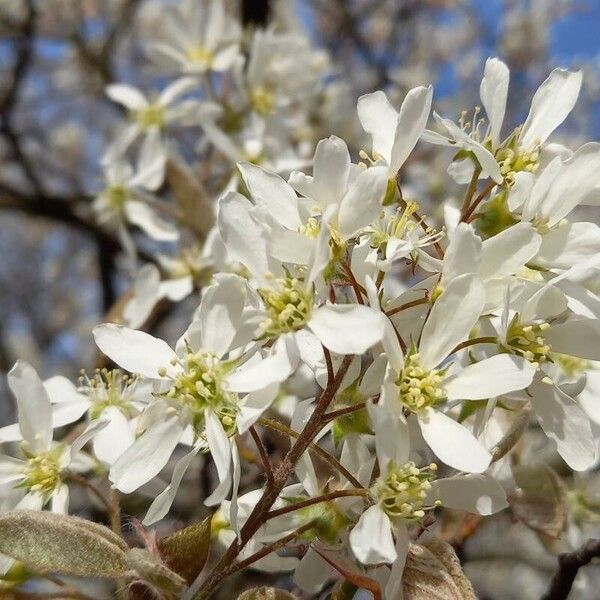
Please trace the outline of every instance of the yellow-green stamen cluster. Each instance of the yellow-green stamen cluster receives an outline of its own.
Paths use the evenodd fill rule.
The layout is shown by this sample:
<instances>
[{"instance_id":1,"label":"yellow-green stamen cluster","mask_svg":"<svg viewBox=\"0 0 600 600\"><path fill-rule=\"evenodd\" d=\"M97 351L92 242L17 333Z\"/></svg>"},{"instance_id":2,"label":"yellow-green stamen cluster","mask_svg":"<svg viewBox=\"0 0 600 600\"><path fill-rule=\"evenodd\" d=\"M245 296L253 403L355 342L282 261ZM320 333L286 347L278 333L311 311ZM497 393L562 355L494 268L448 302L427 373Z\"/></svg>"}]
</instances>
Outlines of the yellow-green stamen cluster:
<instances>
[{"instance_id":1,"label":"yellow-green stamen cluster","mask_svg":"<svg viewBox=\"0 0 600 600\"><path fill-rule=\"evenodd\" d=\"M186 53L186 57L192 62L207 67L211 65L214 59L214 55L212 51L204 46L199 45L188 48Z\"/></svg>"},{"instance_id":2,"label":"yellow-green stamen cluster","mask_svg":"<svg viewBox=\"0 0 600 600\"><path fill-rule=\"evenodd\" d=\"M264 334L268 336L277 336L284 333L300 329L306 324L310 317L313 305L313 293L304 288L304 284L299 279L288 277L275 279L271 287L258 290L268 312L268 317L261 326Z\"/></svg>"},{"instance_id":3,"label":"yellow-green stamen cluster","mask_svg":"<svg viewBox=\"0 0 600 600\"><path fill-rule=\"evenodd\" d=\"M250 99L251 105L256 112L263 116L268 116L274 112L276 99L274 92L265 86L258 86L251 89L250 94Z\"/></svg>"},{"instance_id":4,"label":"yellow-green stamen cluster","mask_svg":"<svg viewBox=\"0 0 600 600\"><path fill-rule=\"evenodd\" d=\"M408 355L400 377L397 383L399 390L399 398L404 407L413 413L423 409L444 401L446 397L444 389L442 385L444 378L445 371L442 369L436 369L428 370L423 367L419 353L414 352Z\"/></svg>"},{"instance_id":5,"label":"yellow-green stamen cluster","mask_svg":"<svg viewBox=\"0 0 600 600\"><path fill-rule=\"evenodd\" d=\"M175 408L185 410L197 435L201 437L204 433L204 412L207 408L213 410L219 417L227 433L232 435L235 431L235 417L237 413L237 394L227 391L225 387L225 377L229 372L232 365L219 360L215 354L210 352L194 352L188 347L186 356L182 359L173 360L172 364L181 368L177 375L171 378L172 382L171 387L164 395L167 399L172 400ZM160 377L167 377L167 370L162 368L159 373Z\"/></svg>"},{"instance_id":6,"label":"yellow-green stamen cluster","mask_svg":"<svg viewBox=\"0 0 600 600\"><path fill-rule=\"evenodd\" d=\"M548 360L551 350L551 346L546 343L543 335L550 327L549 323L543 322L531 325L524 325L520 323L519 316L517 313L509 325L506 338L510 351L523 357L530 362L535 363L542 363Z\"/></svg>"},{"instance_id":7,"label":"yellow-green stamen cluster","mask_svg":"<svg viewBox=\"0 0 600 600\"><path fill-rule=\"evenodd\" d=\"M132 401L138 381L138 377L125 374L120 369L96 369L92 378L88 378L83 372L80 378L80 390L89 397L92 404L90 411L90 418L95 419L99 418L102 412L109 407L114 407L121 411L124 415L130 418L134 415L135 411Z\"/></svg>"},{"instance_id":8,"label":"yellow-green stamen cluster","mask_svg":"<svg viewBox=\"0 0 600 600\"><path fill-rule=\"evenodd\" d=\"M393 462L389 465L387 475L380 478L370 490L371 495L389 517L393 519L400 519L411 522L418 521L424 517L426 511L436 507L438 503L433 506L426 506L425 501L431 487L431 482L435 477L437 465L433 463L419 470L413 461L397 466Z\"/></svg>"},{"instance_id":9,"label":"yellow-green stamen cluster","mask_svg":"<svg viewBox=\"0 0 600 600\"><path fill-rule=\"evenodd\" d=\"M525 150L520 147L518 141L520 133L520 129L516 129L511 136L506 144L496 152L496 159L499 163L500 171L506 183L511 187L514 183L517 172L526 172L535 173L539 167L539 146L535 146L529 150Z\"/></svg>"},{"instance_id":10,"label":"yellow-green stamen cluster","mask_svg":"<svg viewBox=\"0 0 600 600\"><path fill-rule=\"evenodd\" d=\"M146 131L153 128L162 128L165 124L165 110L163 106L157 103L151 104L140 109L135 112L135 118L142 130Z\"/></svg>"},{"instance_id":11,"label":"yellow-green stamen cluster","mask_svg":"<svg viewBox=\"0 0 600 600\"><path fill-rule=\"evenodd\" d=\"M304 225L299 225L298 231L304 235L310 238L315 239L317 238L320 230L320 224L318 220L314 217L310 217Z\"/></svg>"},{"instance_id":12,"label":"yellow-green stamen cluster","mask_svg":"<svg viewBox=\"0 0 600 600\"><path fill-rule=\"evenodd\" d=\"M564 373L570 376L578 375L587 371L591 368L591 362L585 359L565 354L553 352L551 356L552 361L560 367Z\"/></svg>"},{"instance_id":13,"label":"yellow-green stamen cluster","mask_svg":"<svg viewBox=\"0 0 600 600\"><path fill-rule=\"evenodd\" d=\"M63 450L63 446L58 446L48 451L34 454L29 451L24 442L22 449L26 459L26 464L23 468L23 478L17 486L40 494L47 500L62 483L61 473L60 458Z\"/></svg>"},{"instance_id":14,"label":"yellow-green stamen cluster","mask_svg":"<svg viewBox=\"0 0 600 600\"><path fill-rule=\"evenodd\" d=\"M110 212L119 213L123 211L126 202L129 198L129 190L125 187L121 185L112 185L107 188L104 193L104 196L107 208Z\"/></svg>"}]
</instances>

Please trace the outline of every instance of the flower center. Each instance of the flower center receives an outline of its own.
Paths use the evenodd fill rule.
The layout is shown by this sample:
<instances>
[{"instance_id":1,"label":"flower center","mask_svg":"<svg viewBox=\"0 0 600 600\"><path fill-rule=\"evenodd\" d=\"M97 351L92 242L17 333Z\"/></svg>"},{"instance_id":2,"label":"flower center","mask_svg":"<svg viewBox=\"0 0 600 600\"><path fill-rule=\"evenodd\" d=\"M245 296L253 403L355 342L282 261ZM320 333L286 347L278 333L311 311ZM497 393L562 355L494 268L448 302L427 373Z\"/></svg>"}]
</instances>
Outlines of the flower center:
<instances>
[{"instance_id":1,"label":"flower center","mask_svg":"<svg viewBox=\"0 0 600 600\"><path fill-rule=\"evenodd\" d=\"M129 195L128 189L121 185L115 185L107 188L105 195L107 202L109 206L114 212L118 213L122 212L123 208L125 204L128 199Z\"/></svg>"},{"instance_id":2,"label":"flower center","mask_svg":"<svg viewBox=\"0 0 600 600\"><path fill-rule=\"evenodd\" d=\"M383 510L389 517L402 519L406 521L417 521L424 517L426 511L435 507L425 506L425 500L431 487L431 482L435 477L437 465L433 463L426 467L419 469L412 460L398 467L392 462L388 466L387 477L379 479L371 489L371 494L376 501L380 503Z\"/></svg>"},{"instance_id":3,"label":"flower center","mask_svg":"<svg viewBox=\"0 0 600 600\"><path fill-rule=\"evenodd\" d=\"M80 378L80 385L84 393L89 397L92 404L90 412L90 419L98 419L103 411L110 407L114 407L121 411L124 415L131 419L136 410L131 401L139 378L135 376L130 376L117 369L110 370L106 369L96 369L94 375L91 379L82 374Z\"/></svg>"},{"instance_id":4,"label":"flower center","mask_svg":"<svg viewBox=\"0 0 600 600\"><path fill-rule=\"evenodd\" d=\"M275 104L275 94L271 90L264 86L253 87L250 93L250 101L252 106L256 112L263 116L268 116L274 112Z\"/></svg>"},{"instance_id":5,"label":"flower center","mask_svg":"<svg viewBox=\"0 0 600 600\"><path fill-rule=\"evenodd\" d=\"M161 129L165 123L165 112L164 107L157 103L155 104L151 104L136 111L135 114L136 119L141 128L145 131L156 127Z\"/></svg>"},{"instance_id":6,"label":"flower center","mask_svg":"<svg viewBox=\"0 0 600 600\"><path fill-rule=\"evenodd\" d=\"M399 390L399 398L402 404L411 412L415 412L436 404L445 400L446 396L445 391L442 385L445 373L445 369L438 369L426 370L421 363L420 355L417 353L412 353L406 357L406 361L400 377L397 383Z\"/></svg>"},{"instance_id":7,"label":"flower center","mask_svg":"<svg viewBox=\"0 0 600 600\"><path fill-rule=\"evenodd\" d=\"M500 171L506 182L510 187L514 184L516 173L525 171L526 172L535 173L539 167L539 145L535 145L529 150L525 150L518 145L518 140L521 128L517 128L505 146L499 149L496 153L496 159L499 163Z\"/></svg>"},{"instance_id":8,"label":"flower center","mask_svg":"<svg viewBox=\"0 0 600 600\"><path fill-rule=\"evenodd\" d=\"M27 463L23 468L24 479L17 485L32 492L36 492L42 494L47 500L61 483L61 469L59 460L63 449L60 445L50 450L37 454L33 454L23 448Z\"/></svg>"},{"instance_id":9,"label":"flower center","mask_svg":"<svg viewBox=\"0 0 600 600\"><path fill-rule=\"evenodd\" d=\"M513 318L508 328L506 339L510 351L523 357L530 362L535 363L542 363L548 360L551 350L551 346L546 343L542 333L550 328L550 324L546 322L542 322L538 324L524 326L520 323L518 312Z\"/></svg>"},{"instance_id":10,"label":"flower center","mask_svg":"<svg viewBox=\"0 0 600 600\"><path fill-rule=\"evenodd\" d=\"M294 331L302 328L309 321L313 305L313 298L312 291L305 290L300 279L289 277L275 279L274 284L271 288L263 288L258 291L268 312L268 318L260 325L266 336L276 336L286 332Z\"/></svg>"},{"instance_id":11,"label":"flower center","mask_svg":"<svg viewBox=\"0 0 600 600\"><path fill-rule=\"evenodd\" d=\"M197 63L204 66L210 66L214 58L213 52L209 49L201 45L197 45L189 48L186 53L187 58L192 62Z\"/></svg>"},{"instance_id":12,"label":"flower center","mask_svg":"<svg viewBox=\"0 0 600 600\"><path fill-rule=\"evenodd\" d=\"M214 411L219 417L228 435L235 433L235 417L237 413L237 394L226 390L224 385L225 377L229 372L232 365L220 361L214 353L208 352L194 352L188 347L186 357L172 361L181 366L181 371L173 378L171 388L163 395L168 399L175 401L175 408L185 410L198 437L204 434L204 411L208 408ZM161 370L160 375L166 377L166 370Z\"/></svg>"}]
</instances>

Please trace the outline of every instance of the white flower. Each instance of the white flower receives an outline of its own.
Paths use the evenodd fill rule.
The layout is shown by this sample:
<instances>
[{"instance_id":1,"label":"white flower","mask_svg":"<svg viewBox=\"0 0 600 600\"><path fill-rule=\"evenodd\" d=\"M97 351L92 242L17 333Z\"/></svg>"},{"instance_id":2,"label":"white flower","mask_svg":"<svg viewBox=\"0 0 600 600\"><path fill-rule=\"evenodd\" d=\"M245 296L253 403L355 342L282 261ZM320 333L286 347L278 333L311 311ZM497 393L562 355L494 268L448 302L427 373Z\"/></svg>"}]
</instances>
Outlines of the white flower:
<instances>
[{"instance_id":1,"label":"white flower","mask_svg":"<svg viewBox=\"0 0 600 600\"><path fill-rule=\"evenodd\" d=\"M199 319L193 322L178 343L176 352L163 341L143 332L109 324L94 328L96 342L101 350L125 369L156 381L157 386L156 399L141 417L139 425L144 432L111 468L110 479L118 489L130 493L156 476L166 464L177 444L191 438L194 453L207 444L217 465L220 485L206 502L213 504L220 502L229 491L236 466L237 454L232 436L247 430L274 399L279 384L292 373L297 363L297 355L289 339L276 343L267 357L263 359L259 354L232 355L231 351L247 343L249 338L244 326L245 285L239 276L222 274L215 285L205 290L199 312ZM174 475L169 493L159 500L171 499L183 475L180 469ZM154 505L151 514L164 516L170 505L167 501L159 509Z\"/></svg>"},{"instance_id":2,"label":"white flower","mask_svg":"<svg viewBox=\"0 0 600 600\"><path fill-rule=\"evenodd\" d=\"M575 105L582 84L582 73L555 69L537 90L532 100L530 111L523 126L516 129L503 141L500 136L505 113L510 71L503 62L496 58L490 58L486 63L485 72L480 89L481 101L486 111L489 123L485 131L480 132L484 120L478 121L479 116L477 108L470 123L464 123L465 114L461 119L460 127L448 119L444 119L433 113L436 120L451 135L448 139L434 132L427 131L424 138L433 143L451 146L473 153L482 169L482 174L491 177L498 185L506 181L511 186L518 172L536 172L540 159L540 152L551 133L564 121ZM467 182L473 170L471 165L464 169L459 167L451 170L460 182Z\"/></svg>"},{"instance_id":3,"label":"white flower","mask_svg":"<svg viewBox=\"0 0 600 600\"><path fill-rule=\"evenodd\" d=\"M223 0L188 0L166 14L164 26L166 33L167 41L150 44L150 52L157 62L185 74L201 74L211 71L220 72L228 70L239 56L239 48L240 28L238 23L227 14Z\"/></svg>"},{"instance_id":4,"label":"white flower","mask_svg":"<svg viewBox=\"0 0 600 600\"><path fill-rule=\"evenodd\" d=\"M405 414L416 420L425 441L442 462L461 471L480 473L486 470L491 460L490 454L467 428L439 410L444 402L492 398L513 391L523 389L531 383L536 369L524 358L498 355L460 369L451 369L447 361L457 344L468 339L469 333L480 317L484 304L485 294L482 283L476 276L467 274L453 279L435 302L422 330L420 341L404 357L394 335L384 339L389 362L379 403L368 407L376 434L376 446L398 443L402 447L408 443L408 427Z\"/></svg>"},{"instance_id":5,"label":"white flower","mask_svg":"<svg viewBox=\"0 0 600 600\"><path fill-rule=\"evenodd\" d=\"M21 452L24 458L16 458L6 455L0 455L0 487L6 486L19 489L20 494L13 494L15 502L14 509L42 510L48 503L53 512L63 514L68 513L69 489L66 480L68 471L90 470L94 463L78 456L79 451L104 423L99 421L88 428L71 444L53 442L53 423L51 403L43 383L31 365L24 361L18 361L8 374L8 384L17 401L18 415L18 423L21 439Z\"/></svg>"},{"instance_id":6,"label":"white flower","mask_svg":"<svg viewBox=\"0 0 600 600\"><path fill-rule=\"evenodd\" d=\"M409 90L398 113L389 102L384 92L380 91L361 96L358 101L357 108L359 118L363 127L372 137L372 155L376 162L382 160L388 168L388 178L393 179L416 145L425 128L430 114L433 92L432 86L424 87L422 86Z\"/></svg>"}]
</instances>

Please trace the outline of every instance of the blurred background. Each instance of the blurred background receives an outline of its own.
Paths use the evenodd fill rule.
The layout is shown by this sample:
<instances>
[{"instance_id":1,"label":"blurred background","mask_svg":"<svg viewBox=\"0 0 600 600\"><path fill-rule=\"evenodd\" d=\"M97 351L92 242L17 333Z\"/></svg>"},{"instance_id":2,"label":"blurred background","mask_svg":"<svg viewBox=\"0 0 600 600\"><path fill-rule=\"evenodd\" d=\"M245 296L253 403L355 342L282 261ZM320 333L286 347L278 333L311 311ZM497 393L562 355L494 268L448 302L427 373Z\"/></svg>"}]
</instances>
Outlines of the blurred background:
<instances>
[{"instance_id":1,"label":"blurred background","mask_svg":"<svg viewBox=\"0 0 600 600\"><path fill-rule=\"evenodd\" d=\"M103 187L100 159L124 115L105 95L107 84L125 81L143 90L162 89L171 79L147 57L147 43L160 35L163 12L178 0L0 0L0 425L12 421L15 409L4 376L18 357L28 359L43 375L62 374L75 378L81 368L89 370L97 362L91 327L108 319L133 285L115 232L98 224L92 209L93 198ZM513 126L526 115L532 93L556 65L584 70L584 84L579 104L558 133L574 147L600 135L600 0L254 0L230 0L230 11L239 14L248 31L262 27L302 30L316 48L323 50L317 77L323 81L314 98L315 116L292 133L310 147L320 138L335 133L347 139L355 159L364 141L354 112L358 95L382 88L398 103L410 87L434 82L436 110L453 118L477 105L479 84L487 56L500 56L511 68L508 119ZM484 536L475 536L464 552L478 558L467 565L468 573L491 598L522 598L519 588L535 594L544 587L555 562L529 530L514 532L502 518L490 521ZM197 294L173 310L163 310L147 328L169 340L177 337L197 302ZM433 203L451 194L445 172L446 162L421 160L414 168L427 185L425 192ZM202 171L202 152L196 152L200 130L182 132L176 140L194 172ZM153 258L159 247L136 233L135 240L142 263ZM502 583L516 581L515 593L506 590L499 596L490 592ZM510 563L505 555L495 556L499 548L529 558ZM158 192L164 198L173 193L173 181ZM219 185L207 185L216 199ZM178 249L161 246L159 251L175 253ZM204 183L211 183L212 173L204 173ZM312 70L313 63L296 67Z\"/></svg>"}]
</instances>

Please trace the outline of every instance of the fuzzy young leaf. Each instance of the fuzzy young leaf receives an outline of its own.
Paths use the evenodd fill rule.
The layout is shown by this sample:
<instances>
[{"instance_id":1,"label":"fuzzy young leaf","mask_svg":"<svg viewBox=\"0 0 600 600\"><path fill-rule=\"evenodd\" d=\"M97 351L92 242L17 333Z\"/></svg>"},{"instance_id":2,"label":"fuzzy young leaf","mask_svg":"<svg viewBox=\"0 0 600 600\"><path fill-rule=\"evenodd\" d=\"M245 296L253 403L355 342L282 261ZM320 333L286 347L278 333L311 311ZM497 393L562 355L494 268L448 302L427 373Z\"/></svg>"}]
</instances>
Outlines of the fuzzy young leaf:
<instances>
[{"instance_id":1,"label":"fuzzy young leaf","mask_svg":"<svg viewBox=\"0 0 600 600\"><path fill-rule=\"evenodd\" d=\"M513 475L518 488L508 499L515 516L527 526L537 532L555 538L559 537L565 526L567 515L567 500L565 487L560 478L552 468L544 464L516 466L513 470Z\"/></svg>"},{"instance_id":2,"label":"fuzzy young leaf","mask_svg":"<svg viewBox=\"0 0 600 600\"><path fill-rule=\"evenodd\" d=\"M127 561L131 570L136 572L142 580L152 588L159 590L165 597L172 598L177 598L185 586L185 580L176 573L172 571L157 558L144 549L140 548L132 548L127 555Z\"/></svg>"},{"instance_id":3,"label":"fuzzy young leaf","mask_svg":"<svg viewBox=\"0 0 600 600\"><path fill-rule=\"evenodd\" d=\"M23 510L10 512L0 515L0 552L21 562L37 572L54 572L83 577L121 578L128 568L126 557L126 547L123 541L105 527L76 517L57 515L53 513Z\"/></svg>"},{"instance_id":4,"label":"fuzzy young leaf","mask_svg":"<svg viewBox=\"0 0 600 600\"><path fill-rule=\"evenodd\" d=\"M476 598L470 585L464 576L456 558L456 564L450 558L446 549L441 553L438 545L434 546L436 553L423 546L412 544L409 550L403 575L403 600L475 600ZM462 572L459 578L457 569Z\"/></svg>"},{"instance_id":5,"label":"fuzzy young leaf","mask_svg":"<svg viewBox=\"0 0 600 600\"><path fill-rule=\"evenodd\" d=\"M165 564L173 571L179 574L191 584L203 568L209 553L211 537L211 516L202 521L180 530L158 541L158 547Z\"/></svg>"}]
</instances>

